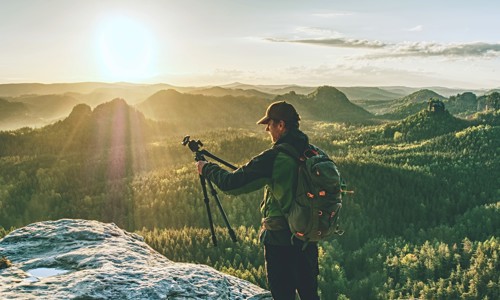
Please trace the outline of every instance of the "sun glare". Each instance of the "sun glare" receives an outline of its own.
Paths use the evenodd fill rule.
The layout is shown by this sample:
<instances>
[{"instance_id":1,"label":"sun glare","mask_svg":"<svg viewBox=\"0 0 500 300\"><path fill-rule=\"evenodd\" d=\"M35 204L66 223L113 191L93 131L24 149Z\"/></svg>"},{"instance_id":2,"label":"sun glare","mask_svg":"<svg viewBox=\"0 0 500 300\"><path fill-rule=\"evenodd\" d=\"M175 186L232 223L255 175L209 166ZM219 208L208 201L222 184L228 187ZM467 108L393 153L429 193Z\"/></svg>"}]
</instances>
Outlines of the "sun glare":
<instances>
[{"instance_id":1,"label":"sun glare","mask_svg":"<svg viewBox=\"0 0 500 300\"><path fill-rule=\"evenodd\" d=\"M153 75L152 65L154 54L154 40L152 35L145 25L126 17L114 17L106 22L100 30L99 39L99 53L103 75L106 79L116 81L124 81L145 79Z\"/></svg>"}]
</instances>

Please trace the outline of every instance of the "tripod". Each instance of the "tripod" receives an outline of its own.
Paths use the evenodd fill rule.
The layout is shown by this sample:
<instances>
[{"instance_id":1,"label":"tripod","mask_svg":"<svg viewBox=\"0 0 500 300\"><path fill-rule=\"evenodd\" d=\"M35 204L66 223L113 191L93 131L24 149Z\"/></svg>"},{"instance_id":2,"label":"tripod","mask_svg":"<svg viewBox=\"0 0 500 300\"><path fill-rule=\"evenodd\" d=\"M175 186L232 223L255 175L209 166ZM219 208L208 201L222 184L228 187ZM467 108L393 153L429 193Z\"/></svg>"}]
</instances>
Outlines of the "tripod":
<instances>
[{"instance_id":1,"label":"tripod","mask_svg":"<svg viewBox=\"0 0 500 300\"><path fill-rule=\"evenodd\" d=\"M199 177L204 197L204 202L206 207L211 233L213 245L217 247L217 240L211 212L209 202L208 192L207 191L206 184L207 182L209 187L212 195L219 209L229 233L230 236L233 242L237 241L235 233L231 227L227 218L227 216L223 208L212 182L200 174ZM200 150L200 146L204 146L200 140L194 141L195 140L190 140L190 136L185 136L181 144L185 146L187 145L191 151L195 153L195 161L206 161L205 156L209 157L225 165L233 170L238 169L235 166L217 157L206 150Z\"/></svg>"}]
</instances>

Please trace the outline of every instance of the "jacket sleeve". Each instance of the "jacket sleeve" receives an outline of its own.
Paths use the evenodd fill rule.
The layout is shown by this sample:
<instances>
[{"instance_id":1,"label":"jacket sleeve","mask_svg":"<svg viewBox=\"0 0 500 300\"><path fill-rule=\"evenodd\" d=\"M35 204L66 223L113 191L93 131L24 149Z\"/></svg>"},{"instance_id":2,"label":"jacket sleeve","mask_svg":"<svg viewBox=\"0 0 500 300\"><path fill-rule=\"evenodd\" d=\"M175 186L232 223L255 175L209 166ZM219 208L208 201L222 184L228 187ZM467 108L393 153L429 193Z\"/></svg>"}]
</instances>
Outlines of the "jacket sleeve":
<instances>
[{"instance_id":1,"label":"jacket sleeve","mask_svg":"<svg viewBox=\"0 0 500 300\"><path fill-rule=\"evenodd\" d=\"M251 192L260 189L271 182L273 170L273 163L276 156L276 151L270 149L253 158L245 165L232 172L226 170L214 163L209 163L204 166L202 170L202 175L213 183L222 191L229 194L241 194Z\"/></svg>"}]
</instances>

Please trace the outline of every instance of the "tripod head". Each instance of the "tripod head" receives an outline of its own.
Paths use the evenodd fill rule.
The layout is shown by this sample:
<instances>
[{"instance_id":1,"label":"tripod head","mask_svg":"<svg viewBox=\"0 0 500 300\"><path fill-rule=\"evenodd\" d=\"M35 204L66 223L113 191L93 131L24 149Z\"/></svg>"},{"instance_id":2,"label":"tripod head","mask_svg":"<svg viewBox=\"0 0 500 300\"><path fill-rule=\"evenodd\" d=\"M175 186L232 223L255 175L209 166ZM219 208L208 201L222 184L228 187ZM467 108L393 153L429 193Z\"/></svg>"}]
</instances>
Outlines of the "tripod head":
<instances>
[{"instance_id":1,"label":"tripod head","mask_svg":"<svg viewBox=\"0 0 500 300\"><path fill-rule=\"evenodd\" d=\"M190 140L190 136L188 135L183 138L182 145L185 146L187 145L191 151L195 153L195 160L198 161L205 160L205 159L202 152L201 154L200 148L201 146L202 148L203 144L200 140L194 141L196 140Z\"/></svg>"},{"instance_id":2,"label":"tripod head","mask_svg":"<svg viewBox=\"0 0 500 300\"><path fill-rule=\"evenodd\" d=\"M194 141L195 140L190 140L190 136L188 135L186 136L185 136L182 142L182 145L186 146L187 145L191 151L195 153L195 160L198 161L206 161L205 156L206 156L215 160L218 162L223 164L233 170L237 170L237 167L221 159L204 149L200 149L203 145L203 144L200 140Z\"/></svg>"}]
</instances>

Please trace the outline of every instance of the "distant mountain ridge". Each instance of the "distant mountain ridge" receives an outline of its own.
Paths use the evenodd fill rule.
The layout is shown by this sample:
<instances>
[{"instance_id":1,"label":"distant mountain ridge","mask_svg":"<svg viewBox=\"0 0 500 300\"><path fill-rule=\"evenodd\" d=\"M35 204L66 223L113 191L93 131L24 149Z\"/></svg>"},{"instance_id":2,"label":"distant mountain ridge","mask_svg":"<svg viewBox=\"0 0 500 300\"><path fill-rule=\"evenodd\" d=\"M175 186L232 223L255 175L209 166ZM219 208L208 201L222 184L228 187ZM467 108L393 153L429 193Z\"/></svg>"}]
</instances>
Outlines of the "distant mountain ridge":
<instances>
[{"instance_id":1,"label":"distant mountain ridge","mask_svg":"<svg viewBox=\"0 0 500 300\"><path fill-rule=\"evenodd\" d=\"M425 107L425 102L431 97L441 99L449 95L459 101L450 101L445 104L451 113L465 117L479 110L484 106L486 90L465 90L435 87L431 90L400 86L366 87L339 87L335 89L340 92L352 103L357 104L357 108L346 102L335 108L331 107L330 103L323 103L322 109L314 107L320 103L311 100L318 87L302 86L291 84L265 85L251 85L237 82L220 86L192 87L184 87L165 84L138 84L122 82L114 83L92 82L81 82L77 83L60 83L48 84L34 83L0 84L0 97L9 102L8 107L5 101L1 106L3 114L0 112L0 130L11 130L23 127L39 127L51 124L66 117L74 106L81 103L94 107L117 98L122 98L128 103L146 109L145 113L148 117L172 123L180 120L168 112L167 104L155 104L160 110L146 108L145 101L151 98L158 98L157 92L168 90L174 90L180 93L175 96L166 96L178 100L172 100L184 114L184 118L192 115L200 106L218 106L221 110L209 109L214 115L213 120L204 123L207 127L223 123L234 127L243 122L250 124L254 117L260 118L258 109L251 106L249 102L266 107L270 101L286 97L292 99L301 99L314 105L309 107L300 102L296 103L308 119L317 119L325 121L359 122L362 117L373 119L366 111L382 115L388 119L402 119L417 112ZM207 103L201 104L196 100L187 100L188 96L178 96L184 93L198 95L199 99L212 99ZM477 93L477 105L463 100L468 93ZM241 115L241 122L228 121L228 116ZM236 103L229 98L237 99L242 106L238 109L231 106ZM193 115L207 116L206 110ZM332 92L331 100L341 96ZM190 103L189 107L181 108L187 105L180 102L185 100ZM226 98L222 102L209 97ZM342 117L341 114L350 115L353 119ZM12 104L21 102L26 105ZM223 107L231 102L227 109ZM363 108L365 112L360 111L359 107Z\"/></svg>"},{"instance_id":2,"label":"distant mountain ridge","mask_svg":"<svg viewBox=\"0 0 500 300\"><path fill-rule=\"evenodd\" d=\"M187 92L202 89L208 89L216 86L207 86L203 87L189 86L176 86L164 83L152 84L139 84L123 82L112 83L98 82L76 82L74 83L52 83L48 84L38 83L12 83L0 84L0 97L16 97L24 95L37 94L42 95L72 93L87 94L92 93L100 89L120 89L130 91L134 89L141 89L148 92L150 96L157 91L167 89L174 89L181 92ZM391 99L396 99L422 89L429 89L434 91L447 97L453 95L466 92L472 92L478 95L481 95L500 90L500 88L484 89L470 89L450 88L434 86L432 87L422 87L418 88L414 87L394 86L362 86L342 87L338 86L337 88L344 93L352 100L388 100L394 96L398 96ZM302 86L293 84L267 85L255 84L255 85L237 82L229 84L223 85L218 85L219 87L231 89L254 90L275 95L287 93L293 91L300 94L309 94L315 90L318 86ZM126 95L115 95L118 97L127 98Z\"/></svg>"},{"instance_id":3,"label":"distant mountain ridge","mask_svg":"<svg viewBox=\"0 0 500 300\"><path fill-rule=\"evenodd\" d=\"M78 99L70 95L66 94L56 94L54 95L27 95L14 98L16 101L20 102L25 103L30 110L32 114L50 120L57 120L66 116L69 114L74 106L80 103Z\"/></svg>"},{"instance_id":4,"label":"distant mountain ridge","mask_svg":"<svg viewBox=\"0 0 500 300\"><path fill-rule=\"evenodd\" d=\"M20 102L11 102L5 99L0 99L0 119L14 117L20 115L25 115L29 113L29 111L25 104Z\"/></svg>"},{"instance_id":5,"label":"distant mountain ridge","mask_svg":"<svg viewBox=\"0 0 500 300\"><path fill-rule=\"evenodd\" d=\"M270 101L262 98L242 96L227 96L219 97L196 94L182 93L172 89L159 91L143 102L138 104L137 108L145 114L148 118L169 123L182 128L201 129L205 129L227 127L247 127L254 124L263 114Z\"/></svg>"},{"instance_id":6,"label":"distant mountain ridge","mask_svg":"<svg viewBox=\"0 0 500 300\"><path fill-rule=\"evenodd\" d=\"M32 115L30 110L27 104L21 102L11 101L4 99L0 98L0 130L12 130L28 126L37 126L46 123L38 117Z\"/></svg>"},{"instance_id":7,"label":"distant mountain ridge","mask_svg":"<svg viewBox=\"0 0 500 300\"><path fill-rule=\"evenodd\" d=\"M122 148L139 143L146 143L155 132L151 127L151 122L146 119L143 114L127 104L123 99L116 99L98 106L93 110L87 104L77 104L66 118L55 123L35 130L15 131L11 141L12 145L4 144L0 154L12 154L15 148L19 154L32 153L41 151L49 153L92 151L111 148ZM24 145L26 139L19 139L21 134L31 140L30 145ZM121 158L120 154L117 159Z\"/></svg>"},{"instance_id":8,"label":"distant mountain ridge","mask_svg":"<svg viewBox=\"0 0 500 300\"><path fill-rule=\"evenodd\" d=\"M342 122L369 123L374 116L370 113L362 108L350 102L346 95L336 88L328 86L321 86L311 93L307 95L302 95L291 92L287 94L277 96L274 100L277 101L284 100L289 102L294 105L302 116L307 120L316 120L334 122Z\"/></svg>"},{"instance_id":9,"label":"distant mountain ridge","mask_svg":"<svg viewBox=\"0 0 500 300\"><path fill-rule=\"evenodd\" d=\"M221 86L226 88L241 89L247 90L249 89L253 89L267 93L276 95L288 93L292 91L301 94L307 94L312 92L318 87L305 86L293 85L295 84L289 85L285 84L279 85L251 85L237 82L230 84Z\"/></svg>"},{"instance_id":10,"label":"distant mountain ridge","mask_svg":"<svg viewBox=\"0 0 500 300\"><path fill-rule=\"evenodd\" d=\"M351 100L392 100L397 99L402 97L407 94L390 91L388 91L378 87L337 87L337 89L341 91Z\"/></svg>"},{"instance_id":11,"label":"distant mountain ridge","mask_svg":"<svg viewBox=\"0 0 500 300\"><path fill-rule=\"evenodd\" d=\"M130 89L135 88L143 88L145 87L155 89L163 89L172 87L171 85L165 84L148 84L116 83L92 82L79 82L75 83L54 83L50 84L36 83L22 83L0 84L0 97L16 97L24 95L31 95L36 94L40 95L61 94L67 93L69 92L85 94L93 92L97 89L114 88L126 88Z\"/></svg>"},{"instance_id":12,"label":"distant mountain ridge","mask_svg":"<svg viewBox=\"0 0 500 300\"><path fill-rule=\"evenodd\" d=\"M374 116L360 107L350 102L344 94L335 88L325 86L318 88L308 95L303 95L292 92L274 97L274 99L266 99L257 97L237 96L229 96L219 97L182 93L172 90L160 91L137 106L147 117L175 124L190 122L188 126L196 126L200 128L233 127L243 127L254 126L256 121L261 118L269 104L274 101L286 101L294 105L304 120L338 122L367 122Z\"/></svg>"},{"instance_id":13,"label":"distant mountain ridge","mask_svg":"<svg viewBox=\"0 0 500 300\"><path fill-rule=\"evenodd\" d=\"M267 93L254 89L225 88L217 86L215 87L205 88L197 90L190 91L189 94L199 94L207 96L217 96L215 97L232 96L237 97L241 96L248 97L254 97L266 99L271 99L274 95Z\"/></svg>"},{"instance_id":14,"label":"distant mountain ridge","mask_svg":"<svg viewBox=\"0 0 500 300\"><path fill-rule=\"evenodd\" d=\"M420 103L425 102L425 103L431 98L439 100L445 100L446 98L431 90L427 89L422 89L402 98L400 102Z\"/></svg>"},{"instance_id":15,"label":"distant mountain ridge","mask_svg":"<svg viewBox=\"0 0 500 300\"><path fill-rule=\"evenodd\" d=\"M235 95L214 96L198 94L199 90L185 93L172 89L158 91L136 106L146 117L171 124L171 128L179 128L203 129L227 127L254 128L255 122L262 117L268 105L274 101L287 101L295 105L304 120L311 121L344 122L354 122L358 123L369 122L374 116L362 108L354 104L340 91L334 87L324 86L315 89L312 93L305 95L290 92L286 94L275 96L254 90L245 90L218 88L204 89L201 93L221 95L231 92ZM62 119L70 113L71 109L79 103L83 103L91 108L89 102L82 101L81 94L70 93L62 95L40 95L22 96L15 98L24 101L27 108L32 107L40 117L58 119ZM100 109L101 104L96 106L93 114ZM123 103L129 104L124 99Z\"/></svg>"}]
</instances>

